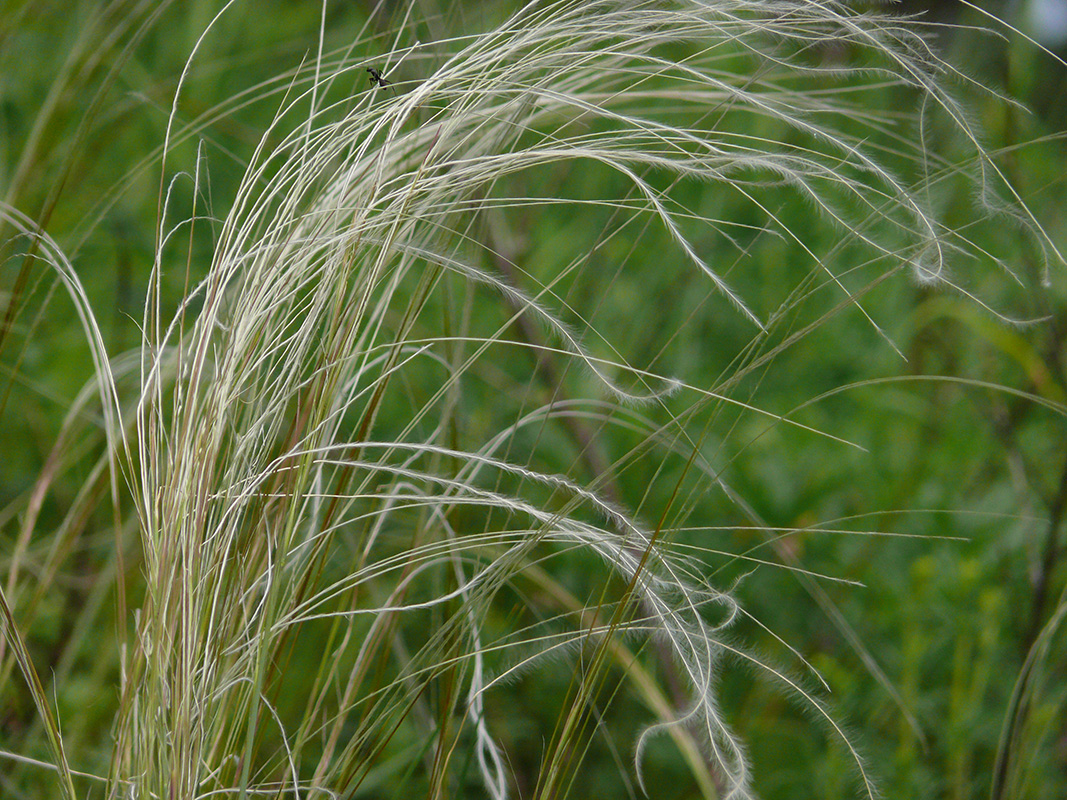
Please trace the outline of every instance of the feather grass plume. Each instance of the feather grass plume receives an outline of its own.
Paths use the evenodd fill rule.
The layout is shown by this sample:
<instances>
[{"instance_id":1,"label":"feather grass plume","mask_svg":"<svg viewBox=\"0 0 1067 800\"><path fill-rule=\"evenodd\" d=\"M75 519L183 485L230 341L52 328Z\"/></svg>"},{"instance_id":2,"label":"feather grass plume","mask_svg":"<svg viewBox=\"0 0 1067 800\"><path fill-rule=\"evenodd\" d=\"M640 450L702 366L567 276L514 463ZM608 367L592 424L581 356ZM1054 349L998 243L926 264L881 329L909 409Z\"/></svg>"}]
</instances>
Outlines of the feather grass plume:
<instances>
[{"instance_id":1,"label":"feather grass plume","mask_svg":"<svg viewBox=\"0 0 1067 800\"><path fill-rule=\"evenodd\" d=\"M813 256L812 280L838 288L842 304L859 306L859 298L779 206L796 203L886 274L909 267L920 280L957 284L962 265L995 260L939 218L934 198L942 181L972 179L981 200L1005 186L962 107L943 87L958 76L907 21L853 11L841 3L711 1L561 0L528 3L492 31L439 42L408 41L402 25L393 50L372 60L321 52L293 76L217 234L213 256L173 316L164 310L163 273L170 249L195 216L172 225L168 188L162 195L153 289L145 307L138 401L130 410L105 390L113 454L124 459L143 547L146 592L124 668L109 789L112 797L339 797L396 786L416 772L429 797L461 796L472 763L480 793L499 799L511 795L510 759L489 711L512 681L560 658L575 666L566 704L541 757L533 797L564 796L598 727L597 708L630 641L648 641L688 695L688 706L651 717L634 743L637 776L651 735L665 731L703 755L692 760L724 798L751 796L749 762L720 707L715 688L722 659L754 660L725 630L742 612L726 587L712 586L699 563L670 546L667 510L627 504L600 474L591 481L553 469L528 432L590 418L639 434L650 474L673 449L694 472L704 469L696 409L747 404L730 393L741 371L710 389L699 376L669 374L624 356L619 332L593 325L562 289L590 253L578 253L558 275L540 277L486 229L547 204L568 204L572 214L608 207L612 239L654 229L761 342L784 312L745 295L691 235L696 214L674 196L678 182L703 182L763 217L756 229L797 244ZM524 410L522 397L495 398L513 417L491 435L462 434L471 394L484 393L485 371L525 348L537 351L589 394ZM613 200L515 194L520 177L585 166L609 173L626 188ZM917 120L946 119L968 156L951 163L897 116L863 104L888 86L918 97ZM551 570L573 553L588 553L592 602L569 608ZM533 587L556 594L560 616L508 628L502 623ZM1025 208L1005 205L1053 258L1059 255ZM721 237L735 238L747 228L732 220L701 219ZM489 296L502 311L499 320L475 320L469 310ZM848 62L820 55L830 46L857 52ZM689 398L693 414L671 411L678 396ZM860 788L875 794L857 755ZM781 672L786 687L807 696L801 684ZM525 343L508 332L530 325Z\"/></svg>"}]
</instances>

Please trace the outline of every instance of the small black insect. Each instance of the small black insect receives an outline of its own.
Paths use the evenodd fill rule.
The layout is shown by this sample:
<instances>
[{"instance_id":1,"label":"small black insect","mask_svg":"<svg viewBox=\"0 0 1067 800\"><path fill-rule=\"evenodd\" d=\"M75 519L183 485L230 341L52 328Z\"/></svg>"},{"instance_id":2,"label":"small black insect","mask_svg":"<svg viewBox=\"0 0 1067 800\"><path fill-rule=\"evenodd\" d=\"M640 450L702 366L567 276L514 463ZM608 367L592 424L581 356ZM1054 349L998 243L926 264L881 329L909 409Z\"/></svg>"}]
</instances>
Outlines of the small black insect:
<instances>
[{"instance_id":1,"label":"small black insect","mask_svg":"<svg viewBox=\"0 0 1067 800\"><path fill-rule=\"evenodd\" d=\"M383 90L392 83L383 78L381 73L379 70L372 68L367 68L371 81L379 86Z\"/></svg>"}]
</instances>

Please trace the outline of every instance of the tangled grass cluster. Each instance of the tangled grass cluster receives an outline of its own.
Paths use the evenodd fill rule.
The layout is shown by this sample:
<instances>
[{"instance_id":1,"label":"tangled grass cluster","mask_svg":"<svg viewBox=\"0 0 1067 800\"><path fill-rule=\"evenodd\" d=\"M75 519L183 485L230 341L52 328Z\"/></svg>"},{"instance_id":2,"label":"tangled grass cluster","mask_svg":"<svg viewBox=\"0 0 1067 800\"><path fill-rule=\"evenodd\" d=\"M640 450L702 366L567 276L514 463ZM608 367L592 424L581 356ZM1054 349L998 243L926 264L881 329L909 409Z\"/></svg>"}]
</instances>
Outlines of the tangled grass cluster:
<instances>
[{"instance_id":1,"label":"tangled grass cluster","mask_svg":"<svg viewBox=\"0 0 1067 800\"><path fill-rule=\"evenodd\" d=\"M111 503L117 542L135 536L144 585L120 563L111 574L125 631L97 633L122 655L107 773L84 778L25 644L18 604L33 590L17 549L3 596L5 646L32 690L63 796L74 799L83 778L94 796L146 798L385 796L387 787L414 786L434 797L514 796L516 759L503 720L514 686L562 663L572 675L522 795L548 799L568 793L590 744L608 725L602 710L617 693L635 696L647 715L631 744L634 775L653 736L671 735L706 796L750 797L751 779L744 748L720 710L716 687L723 658L768 670L840 732L804 681L764 663L727 630L745 612L699 557L673 543L691 481L751 512L716 470L706 446L723 409L831 437L749 403L743 383L833 312L858 309L872 284L901 272L970 294L964 275L975 265L1012 268L973 242L969 226L943 222L937 198L956 181L973 186L976 220L989 213L1031 230L1052 264L1060 256L984 150L967 112L947 88L968 81L939 57L916 22L809 0L536 0L490 30L438 41L416 41L418 4L399 15L387 52L365 55L383 36L364 33L342 52L313 51L304 64L254 91L278 107L225 214L199 205L180 211L183 186L207 196L205 159L180 172L171 163L204 122L183 123L184 80L177 86L162 154L159 227L137 352L109 354L75 269L43 228L8 204L2 218L27 258L54 269L73 299L94 359L94 381L68 419L72 428L97 415L107 443L79 507ZM712 318L732 313L746 321L751 339L723 375L676 374L628 349L627 331L592 321L615 283L661 258L703 281ZM810 269L773 304L745 294L748 247L759 238L786 242L810 256ZM534 221L557 211L601 225L594 245L554 254L554 273L527 262ZM619 488L623 471L658 477L668 462L678 491L661 502ZM830 288L835 309L792 331L789 316L803 297ZM702 185L748 218L715 218L684 203L692 185ZM167 301L167 282L185 258L187 290L175 309ZM583 174L622 188L614 197L582 196ZM709 259L703 242L715 238L736 249L732 264ZM667 340L692 320L654 309ZM836 244L817 252L808 225L832 232ZM860 792L875 796L861 758L853 752ZM593 260L617 270L607 281L590 274ZM521 363L529 352L537 362L524 387ZM210 261L193 244L210 229ZM908 97L906 111L871 104ZM28 514L20 543L38 535ZM845 272L878 276L857 287ZM675 703L655 678L684 692ZM630 449L603 444L618 432Z\"/></svg>"}]
</instances>

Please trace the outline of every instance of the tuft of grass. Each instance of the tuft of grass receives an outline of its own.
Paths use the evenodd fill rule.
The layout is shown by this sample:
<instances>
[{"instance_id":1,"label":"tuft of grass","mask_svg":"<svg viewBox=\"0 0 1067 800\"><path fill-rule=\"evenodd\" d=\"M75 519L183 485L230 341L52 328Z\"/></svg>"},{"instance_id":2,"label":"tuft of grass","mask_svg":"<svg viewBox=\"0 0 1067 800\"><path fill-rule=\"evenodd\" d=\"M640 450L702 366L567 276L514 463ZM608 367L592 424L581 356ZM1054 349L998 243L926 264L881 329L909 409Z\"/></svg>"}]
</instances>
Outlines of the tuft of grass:
<instances>
[{"instance_id":1,"label":"tuft of grass","mask_svg":"<svg viewBox=\"0 0 1067 800\"><path fill-rule=\"evenodd\" d=\"M113 358L77 272L43 225L6 203L1 210L25 263L55 270L79 315L95 378L67 419L102 431L90 476L56 542L98 513L113 533L95 597L116 596L115 631L77 631L109 656L109 740L73 758L25 642L35 517L28 513L3 589L5 679L15 666L29 685L66 798L92 773L108 797L568 796L590 754L603 752L630 793L658 794L645 780L644 758L669 734L703 797L753 797L752 765L719 696L724 663L751 667L800 700L850 755L853 789L873 799L876 779L820 695L818 673L794 650L799 677L735 633L741 625L775 630L744 609L734 590L751 564L776 563L803 583L892 696L906 704L822 588L830 578L807 569L722 471L764 436L803 436L847 450L853 444L835 431L759 404L756 391L798 347L839 314L888 352L896 347L865 301L899 274L962 294L1003 322L1026 322L970 285L978 267L1025 286L1009 258L986 249L977 231L1007 222L1026 233L1047 271L1063 260L949 86L980 89L936 54L917 22L825 2L529 2L488 31L424 40L416 3L387 32L331 52L324 31L302 65L252 90L253 99L276 107L229 202L212 193L207 147L186 148L221 109L186 124L199 54L239 5L221 5L175 84L158 163L158 211L138 348ZM687 528L709 529L708 493L767 535L775 552L726 556L739 573L726 581L713 572L714 548L685 546ZM533 734L510 725L511 696L548 685L544 724ZM642 293L662 278L671 306L652 309ZM705 330L737 343L699 361L685 354L717 346ZM963 185L970 199L964 220L948 203ZM26 508L51 485L44 473Z\"/></svg>"}]
</instances>

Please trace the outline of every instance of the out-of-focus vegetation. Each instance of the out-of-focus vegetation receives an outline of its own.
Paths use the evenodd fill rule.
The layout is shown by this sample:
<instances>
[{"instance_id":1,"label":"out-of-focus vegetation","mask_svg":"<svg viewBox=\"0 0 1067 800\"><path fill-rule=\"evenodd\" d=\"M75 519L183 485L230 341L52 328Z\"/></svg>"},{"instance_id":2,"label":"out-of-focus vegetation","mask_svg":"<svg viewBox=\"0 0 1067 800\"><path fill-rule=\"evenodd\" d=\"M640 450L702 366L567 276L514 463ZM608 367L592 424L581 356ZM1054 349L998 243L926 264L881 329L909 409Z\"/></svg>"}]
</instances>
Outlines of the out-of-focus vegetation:
<instances>
[{"instance_id":1,"label":"out-of-focus vegetation","mask_svg":"<svg viewBox=\"0 0 1067 800\"><path fill-rule=\"evenodd\" d=\"M586 339L592 354L693 380L792 422L670 396L655 411L608 404L589 376L538 353L550 336L518 320L510 328L516 347L464 389L460 442L485 440L533 409L595 394L605 407L579 406L565 424L521 428L515 446L537 448L539 470L574 477L652 526L661 524L744 609L728 640L810 689L847 733L885 797L1036 798L1067 796L1067 570L1066 275L1049 248L1006 213L997 224L973 225L974 185L958 179L932 182L927 202L946 227L963 231L989 258L949 260L954 288L917 283L908 269L873 257L788 188L755 187L764 205L740 202L720 186L647 171L646 180L692 214L684 232L759 318L776 320L764 337L673 250L669 233L632 223L616 235L618 208L535 204L515 214L473 213L468 235L504 257L492 267L520 286L550 285L576 328L616 332L610 343ZM383 99L410 90L428 63L507 17L507 4L375 5L268 0L236 4L200 39L221 5L216 2L16 2L0 13L0 196L58 242L85 287L121 386L137 385L142 321L162 214L181 246L162 250L160 305L170 313L206 271L239 182L301 65L315 60L321 23L324 54L354 46L369 63L402 42L441 43L431 58L401 62L383 91L358 70L328 89L339 98L378 91ZM72 304L55 277L8 224L0 229L0 453L0 581L56 716L73 770L108 775L121 680L146 592L142 545L135 517L114 514L98 404L86 390L94 368ZM932 46L990 91L954 85L997 166L1058 249L1067 252L1064 66L1009 29L963 7L949 27L931 28ZM859 790L852 755L812 707L768 673L727 657L717 686L724 715L750 751L754 789L764 798L852 798ZM537 681L517 676L486 715L507 753L516 796L532 796L558 710L573 689L570 662L560 660ZM55 772L24 759L53 762L43 724L9 644L0 661L0 797L49 797ZM633 695L608 696L625 681L621 667L604 689L579 781L588 796L619 796L648 709ZM898 85L872 114L898 109L902 128L888 135L884 158L913 181L948 168L964 149L958 132ZM499 629L538 623L597 603L586 557L575 553L552 582L532 569L509 589L524 601L489 621ZM631 189L616 170L562 161L486 188L486 197L619 197ZM420 317L411 338L450 335L448 325L484 334L508 323L516 311L499 293L475 291L454 306L441 300L435 331ZM644 783L657 799L710 796L669 736L655 736L642 756ZM864 54L822 43L801 56L828 76L805 73L788 85L795 92L834 92L833 70ZM434 394L440 379L433 366L411 375L381 425L399 427ZM686 689L648 643L642 667L679 711L687 705ZM326 637L311 633L278 668L316 680ZM893 135L919 137L914 115L935 152L922 164L893 149ZM646 413L681 457L651 454L641 419ZM179 80L195 47L178 103L165 168L160 157ZM444 797L484 797L474 769ZM747 135L774 142L783 135L770 119L752 119ZM824 257L863 311L818 270L814 259ZM695 445L654 414L705 432ZM78 796L100 796L99 783L76 776ZM384 761L425 744L392 741ZM719 67L744 71L752 63L739 51ZM368 778L364 796L389 797L388 787ZM299 713L308 699L293 695L278 715ZM695 45L678 41L673 57L684 58ZM707 111L732 125L727 108Z\"/></svg>"}]
</instances>

